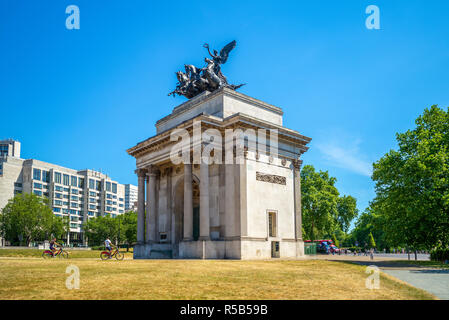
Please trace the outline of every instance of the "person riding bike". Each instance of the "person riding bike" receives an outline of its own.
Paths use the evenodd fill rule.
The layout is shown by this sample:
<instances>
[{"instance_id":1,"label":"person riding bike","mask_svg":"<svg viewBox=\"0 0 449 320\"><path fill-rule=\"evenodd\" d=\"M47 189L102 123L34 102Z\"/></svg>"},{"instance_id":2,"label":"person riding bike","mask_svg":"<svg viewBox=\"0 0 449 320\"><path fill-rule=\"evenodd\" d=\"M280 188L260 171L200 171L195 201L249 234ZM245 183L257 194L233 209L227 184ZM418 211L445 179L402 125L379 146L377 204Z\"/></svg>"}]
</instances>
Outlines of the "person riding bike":
<instances>
[{"instance_id":1,"label":"person riding bike","mask_svg":"<svg viewBox=\"0 0 449 320\"><path fill-rule=\"evenodd\" d=\"M56 242L56 238L53 238L50 242L50 250L52 251L53 255L56 253L57 249L54 247L58 246L56 247L61 247L61 245L60 244Z\"/></svg>"},{"instance_id":2,"label":"person riding bike","mask_svg":"<svg viewBox=\"0 0 449 320\"><path fill-rule=\"evenodd\" d=\"M109 237L107 237L104 243L105 245L106 250L110 251L108 252L111 253L112 249L112 247L115 247L110 240Z\"/></svg>"}]
</instances>

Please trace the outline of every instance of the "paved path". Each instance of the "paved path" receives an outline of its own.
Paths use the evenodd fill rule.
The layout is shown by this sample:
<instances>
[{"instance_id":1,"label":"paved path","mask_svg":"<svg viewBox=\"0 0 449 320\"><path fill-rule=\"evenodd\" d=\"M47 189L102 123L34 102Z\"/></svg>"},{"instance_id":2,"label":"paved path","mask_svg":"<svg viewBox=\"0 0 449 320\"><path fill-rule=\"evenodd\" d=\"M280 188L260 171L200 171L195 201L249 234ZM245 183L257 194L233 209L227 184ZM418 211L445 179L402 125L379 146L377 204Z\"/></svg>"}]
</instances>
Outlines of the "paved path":
<instances>
[{"instance_id":1,"label":"paved path","mask_svg":"<svg viewBox=\"0 0 449 320\"><path fill-rule=\"evenodd\" d=\"M447 269L444 270L440 269L428 268L424 268L421 270L407 269L403 270L381 268L382 271L386 273L410 284L415 287L426 290L441 299L445 300L449 300L449 270Z\"/></svg>"},{"instance_id":2,"label":"paved path","mask_svg":"<svg viewBox=\"0 0 449 320\"><path fill-rule=\"evenodd\" d=\"M358 264L367 265L375 265L379 267L381 271L408 283L413 286L427 291L439 298L445 300L449 300L449 269L445 269L435 268L414 264L411 259L409 263L403 260L408 260L407 254L403 255L393 254L389 255L377 254L372 261L368 256L322 255L317 255L315 259L323 259L333 261L350 261ZM418 255L418 260L429 260L428 255ZM395 261L401 260L400 264L393 261ZM414 255L410 257L414 260Z\"/></svg>"}]
</instances>

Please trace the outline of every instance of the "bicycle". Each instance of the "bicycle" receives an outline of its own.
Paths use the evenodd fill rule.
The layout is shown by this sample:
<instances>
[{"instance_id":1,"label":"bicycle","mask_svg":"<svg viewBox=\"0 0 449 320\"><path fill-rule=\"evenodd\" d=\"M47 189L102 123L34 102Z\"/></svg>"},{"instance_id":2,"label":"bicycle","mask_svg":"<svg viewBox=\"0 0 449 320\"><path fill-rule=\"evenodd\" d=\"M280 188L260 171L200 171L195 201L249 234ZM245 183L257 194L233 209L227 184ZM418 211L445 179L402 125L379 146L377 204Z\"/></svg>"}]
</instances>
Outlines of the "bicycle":
<instances>
[{"instance_id":1,"label":"bicycle","mask_svg":"<svg viewBox=\"0 0 449 320\"><path fill-rule=\"evenodd\" d=\"M124 254L120 252L119 252L118 248L115 248L113 252L106 251L102 251L100 254L101 261L102 260L106 260L111 259L114 257L118 260L123 260L124 258Z\"/></svg>"},{"instance_id":2,"label":"bicycle","mask_svg":"<svg viewBox=\"0 0 449 320\"><path fill-rule=\"evenodd\" d=\"M67 259L69 258L69 253L66 251L61 247L60 246L58 250L56 253L52 253L54 252L50 250L45 250L42 255L43 258L45 259L49 258L53 258L57 257Z\"/></svg>"}]
</instances>

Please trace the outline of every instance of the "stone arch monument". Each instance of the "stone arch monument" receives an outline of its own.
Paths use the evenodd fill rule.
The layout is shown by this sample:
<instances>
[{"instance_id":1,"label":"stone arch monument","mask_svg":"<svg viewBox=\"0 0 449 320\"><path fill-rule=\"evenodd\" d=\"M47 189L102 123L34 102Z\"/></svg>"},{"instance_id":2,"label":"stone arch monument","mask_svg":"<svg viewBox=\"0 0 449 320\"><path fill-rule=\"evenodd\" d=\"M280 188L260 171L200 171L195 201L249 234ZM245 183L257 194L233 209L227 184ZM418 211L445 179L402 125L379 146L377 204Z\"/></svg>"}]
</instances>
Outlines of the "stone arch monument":
<instances>
[{"instance_id":1,"label":"stone arch monument","mask_svg":"<svg viewBox=\"0 0 449 320\"><path fill-rule=\"evenodd\" d=\"M136 160L136 173L138 177L138 222L137 243L134 249L134 258L265 259L279 257L295 258L304 255L304 246L302 238L300 175L301 155L308 150L307 145L311 139L282 125L283 111L279 108L224 87L211 92L205 91L173 109L172 113L156 122L157 134L127 150ZM199 126L200 137L210 130L226 135L228 131L257 132L257 136L246 136L240 145L231 138L232 148L228 148L223 141L217 142L215 151L223 151L221 159L232 160L221 163L206 163L200 156L199 161L175 164L172 159L174 146L180 142L172 137L175 131L183 130L194 136L195 125ZM212 141L196 141L194 137L187 146L194 156L196 150L204 150ZM250 147L252 141L264 141L265 137L270 150ZM269 131L270 139L258 134ZM241 162L236 160L241 150Z\"/></svg>"}]
</instances>

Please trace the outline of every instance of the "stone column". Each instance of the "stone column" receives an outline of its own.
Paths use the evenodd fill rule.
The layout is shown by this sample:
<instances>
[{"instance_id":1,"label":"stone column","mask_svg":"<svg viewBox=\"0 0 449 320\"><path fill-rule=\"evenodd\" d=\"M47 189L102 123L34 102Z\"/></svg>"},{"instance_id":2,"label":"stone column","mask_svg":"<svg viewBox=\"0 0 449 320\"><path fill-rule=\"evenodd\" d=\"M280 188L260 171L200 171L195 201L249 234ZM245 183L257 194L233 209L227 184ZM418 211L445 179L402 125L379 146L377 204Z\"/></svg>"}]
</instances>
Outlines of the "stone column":
<instances>
[{"instance_id":1,"label":"stone column","mask_svg":"<svg viewBox=\"0 0 449 320\"><path fill-rule=\"evenodd\" d=\"M145 240L145 207L145 179L146 169L139 169L135 171L138 176L138 210L137 233L137 243L141 245Z\"/></svg>"},{"instance_id":2,"label":"stone column","mask_svg":"<svg viewBox=\"0 0 449 320\"><path fill-rule=\"evenodd\" d=\"M193 201L192 178L192 164L190 163L188 164L184 164L184 224L184 241L191 241L193 238Z\"/></svg>"},{"instance_id":3,"label":"stone column","mask_svg":"<svg viewBox=\"0 0 449 320\"><path fill-rule=\"evenodd\" d=\"M209 210L210 212L209 203L209 165L202 160L200 167L200 240L210 240L210 215Z\"/></svg>"},{"instance_id":4,"label":"stone column","mask_svg":"<svg viewBox=\"0 0 449 320\"><path fill-rule=\"evenodd\" d=\"M235 223L235 185L234 172L235 164L225 164L225 238L230 238L236 235L234 233Z\"/></svg>"},{"instance_id":5,"label":"stone column","mask_svg":"<svg viewBox=\"0 0 449 320\"><path fill-rule=\"evenodd\" d=\"M172 238L172 206L173 201L172 200L172 173L173 169L172 168L168 168L165 172L166 176L166 211L165 230L163 231L167 232L167 238L171 240Z\"/></svg>"},{"instance_id":6,"label":"stone column","mask_svg":"<svg viewBox=\"0 0 449 320\"><path fill-rule=\"evenodd\" d=\"M293 160L292 164L293 166L294 191L294 204L295 216L294 214L295 220L295 240L302 240L302 220L301 197L301 186L300 169L302 162L301 160Z\"/></svg>"},{"instance_id":7,"label":"stone column","mask_svg":"<svg viewBox=\"0 0 449 320\"><path fill-rule=\"evenodd\" d=\"M148 177L148 191L147 189L148 195L147 208L146 227L147 225L146 234L146 239L147 243L152 243L157 242L157 235L156 220L157 210L156 203L157 205L156 198L156 187L157 171L155 167L151 166L147 173Z\"/></svg>"}]
</instances>

